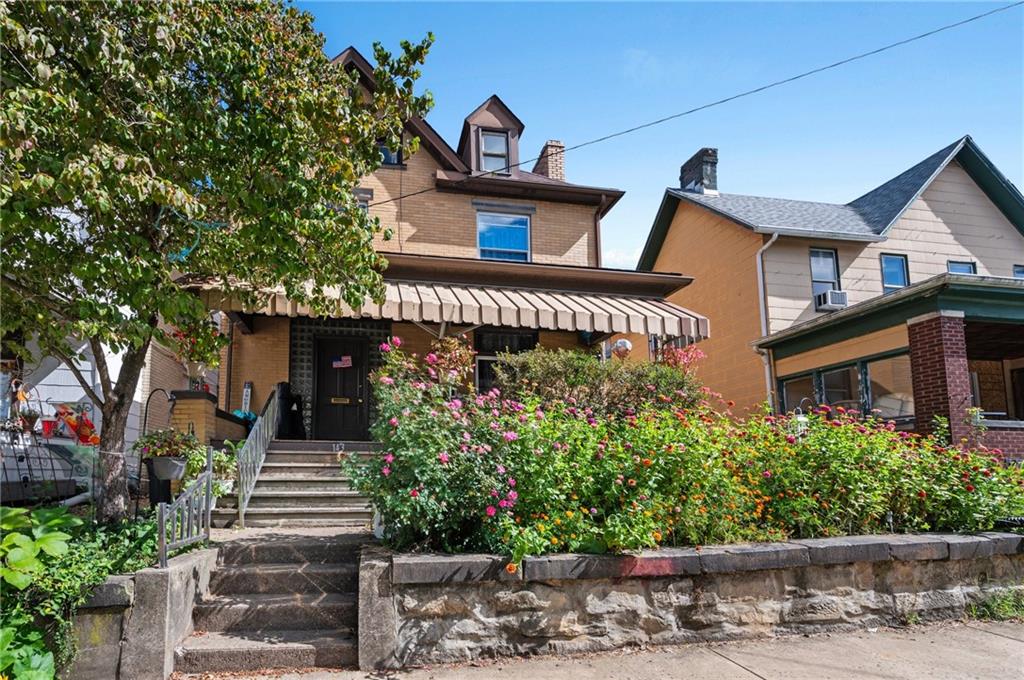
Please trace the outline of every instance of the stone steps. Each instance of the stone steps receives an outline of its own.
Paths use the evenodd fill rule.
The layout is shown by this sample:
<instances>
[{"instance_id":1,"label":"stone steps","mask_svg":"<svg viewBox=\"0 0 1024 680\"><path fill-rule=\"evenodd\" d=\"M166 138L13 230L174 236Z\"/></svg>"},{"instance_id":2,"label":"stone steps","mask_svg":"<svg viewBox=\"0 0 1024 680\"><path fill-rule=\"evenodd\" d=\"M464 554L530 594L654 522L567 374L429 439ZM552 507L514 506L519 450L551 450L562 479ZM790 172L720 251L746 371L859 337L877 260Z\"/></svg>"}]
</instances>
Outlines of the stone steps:
<instances>
[{"instance_id":1,"label":"stone steps","mask_svg":"<svg viewBox=\"0 0 1024 680\"><path fill-rule=\"evenodd\" d=\"M308 508L312 505L323 508L344 508L369 510L366 498L356 491L341 489L302 489L296 490L274 489L262 489L257 486L250 497L247 513L247 519L253 510L264 508L286 509L297 508L301 509Z\"/></svg>"},{"instance_id":2,"label":"stone steps","mask_svg":"<svg viewBox=\"0 0 1024 680\"><path fill-rule=\"evenodd\" d=\"M354 593L322 593L316 594L294 593L247 593L232 595L222 595L203 600L194 606L193 617L195 630L204 632L274 630L354 630L358 621L357 598Z\"/></svg>"},{"instance_id":3,"label":"stone steps","mask_svg":"<svg viewBox=\"0 0 1024 680\"><path fill-rule=\"evenodd\" d=\"M257 630L243 631L212 632L188 638L176 652L175 671L183 673L208 673L273 669L287 670L316 667L331 668L355 667L358 662L358 649L356 635L348 630L327 631L319 630Z\"/></svg>"},{"instance_id":4,"label":"stone steps","mask_svg":"<svg viewBox=\"0 0 1024 680\"><path fill-rule=\"evenodd\" d=\"M269 451L266 455L264 465L268 463L312 463L320 465L332 465L340 469L341 459L347 456L354 454L364 458L369 458L378 455L376 451L352 451L336 452L328 450L317 451L306 449L281 449L274 451Z\"/></svg>"},{"instance_id":5,"label":"stone steps","mask_svg":"<svg viewBox=\"0 0 1024 680\"><path fill-rule=\"evenodd\" d=\"M195 604L193 611L194 632L175 652L176 673L208 673L276 670L286 672L316 667L329 668L355 667L358 662L358 564L360 547L373 539L366 533L336 533L332 530L303 532L261 534L220 544L218 567L210 575L209 595Z\"/></svg>"},{"instance_id":6,"label":"stone steps","mask_svg":"<svg viewBox=\"0 0 1024 680\"><path fill-rule=\"evenodd\" d=\"M363 441L306 440L290 440L274 439L268 447L268 453L274 453L280 451L305 451L337 453L339 451L349 452L354 451L370 452L379 450L381 445L377 442Z\"/></svg>"},{"instance_id":7,"label":"stone steps","mask_svg":"<svg viewBox=\"0 0 1024 680\"><path fill-rule=\"evenodd\" d=\"M374 514L369 507L258 507L254 508L250 506L246 511L245 520L247 527L356 527L369 526ZM237 511L229 508L219 508L213 511L214 525L218 527L233 526L237 521Z\"/></svg>"}]
</instances>

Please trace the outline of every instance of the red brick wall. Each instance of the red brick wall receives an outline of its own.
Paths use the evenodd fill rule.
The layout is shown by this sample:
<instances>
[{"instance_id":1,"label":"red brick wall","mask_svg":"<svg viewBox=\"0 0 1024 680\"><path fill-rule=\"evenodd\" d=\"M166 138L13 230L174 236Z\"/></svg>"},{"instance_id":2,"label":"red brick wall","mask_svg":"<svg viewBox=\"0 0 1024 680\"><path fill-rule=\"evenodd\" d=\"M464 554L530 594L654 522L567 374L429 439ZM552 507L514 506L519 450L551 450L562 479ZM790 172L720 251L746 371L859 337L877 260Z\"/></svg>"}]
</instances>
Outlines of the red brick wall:
<instances>
[{"instance_id":1,"label":"red brick wall","mask_svg":"<svg viewBox=\"0 0 1024 680\"><path fill-rule=\"evenodd\" d=\"M920 432L931 432L933 428L933 417L937 415L949 420L951 441L958 443L969 438L970 428L967 419L967 410L971 405L970 379L969 375L964 330L963 316L935 315L908 324L908 332L915 404L916 429Z\"/></svg>"},{"instance_id":2,"label":"red brick wall","mask_svg":"<svg viewBox=\"0 0 1024 680\"><path fill-rule=\"evenodd\" d=\"M1007 461L1024 462L1024 429L998 429L989 424L989 428L979 438L984 445L991 449L999 449Z\"/></svg>"}]
</instances>

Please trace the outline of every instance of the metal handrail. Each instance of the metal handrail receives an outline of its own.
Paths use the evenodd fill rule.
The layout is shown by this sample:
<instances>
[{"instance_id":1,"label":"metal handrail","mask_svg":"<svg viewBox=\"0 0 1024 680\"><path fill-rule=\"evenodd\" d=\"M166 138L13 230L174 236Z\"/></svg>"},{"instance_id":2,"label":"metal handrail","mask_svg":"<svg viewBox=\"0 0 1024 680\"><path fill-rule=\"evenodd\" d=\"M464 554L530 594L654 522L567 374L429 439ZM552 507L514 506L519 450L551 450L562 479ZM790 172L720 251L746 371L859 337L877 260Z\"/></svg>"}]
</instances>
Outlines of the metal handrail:
<instances>
[{"instance_id":1,"label":"metal handrail","mask_svg":"<svg viewBox=\"0 0 1024 680\"><path fill-rule=\"evenodd\" d=\"M236 462L238 474L237 493L238 520L240 528L245 528L245 514L251 496L265 459L268 447L277 434L279 422L278 388L275 386L237 456Z\"/></svg>"},{"instance_id":2,"label":"metal handrail","mask_svg":"<svg viewBox=\"0 0 1024 680\"><path fill-rule=\"evenodd\" d=\"M213 452L212 448L208 446L206 469L170 504L162 503L158 504L158 544L160 568L167 568L168 553L200 541L208 541L210 537L213 500L212 486L213 480L212 460Z\"/></svg>"}]
</instances>

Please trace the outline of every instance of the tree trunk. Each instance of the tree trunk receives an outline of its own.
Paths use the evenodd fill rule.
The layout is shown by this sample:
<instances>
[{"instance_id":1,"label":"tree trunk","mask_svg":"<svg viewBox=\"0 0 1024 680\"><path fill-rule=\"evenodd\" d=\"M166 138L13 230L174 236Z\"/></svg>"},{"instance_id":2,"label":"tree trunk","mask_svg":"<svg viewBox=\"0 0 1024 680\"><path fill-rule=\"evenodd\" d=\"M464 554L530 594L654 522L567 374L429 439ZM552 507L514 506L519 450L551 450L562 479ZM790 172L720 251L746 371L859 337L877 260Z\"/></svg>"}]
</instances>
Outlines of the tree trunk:
<instances>
[{"instance_id":1,"label":"tree trunk","mask_svg":"<svg viewBox=\"0 0 1024 680\"><path fill-rule=\"evenodd\" d=\"M125 432L130 411L149 345L148 340L142 346L126 350L117 380L102 409L103 420L101 433L99 462L103 487L97 510L97 519L101 522L114 522L124 520L128 515L129 499L125 443Z\"/></svg>"}]
</instances>

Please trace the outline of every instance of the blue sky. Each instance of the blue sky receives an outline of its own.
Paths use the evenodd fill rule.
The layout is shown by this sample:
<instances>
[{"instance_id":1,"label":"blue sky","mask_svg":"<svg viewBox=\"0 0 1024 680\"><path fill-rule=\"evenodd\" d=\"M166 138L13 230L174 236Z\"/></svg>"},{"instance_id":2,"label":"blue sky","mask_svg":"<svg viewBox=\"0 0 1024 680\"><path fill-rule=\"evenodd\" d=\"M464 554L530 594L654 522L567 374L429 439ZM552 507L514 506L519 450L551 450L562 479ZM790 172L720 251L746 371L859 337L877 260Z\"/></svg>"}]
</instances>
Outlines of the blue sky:
<instances>
[{"instance_id":1,"label":"blue sky","mask_svg":"<svg viewBox=\"0 0 1024 680\"><path fill-rule=\"evenodd\" d=\"M431 30L437 38L423 70L422 87L431 90L437 103L427 119L454 147L464 117L488 96L496 92L526 124L520 151L525 159L535 157L546 138L562 139L567 146L726 96L995 8L1003 3L739 3L616 4L364 3L298 2L297 6L313 13L332 57L350 44L370 57L374 40L397 51L399 39L418 39ZM665 187L676 185L680 165L703 145L719 148L719 188L724 192L841 202L848 202L968 132L1018 188L1024 177L1024 6L811 78L566 155L567 178L572 182L620 188L628 192L602 223L604 266L633 267Z\"/></svg>"}]
</instances>

